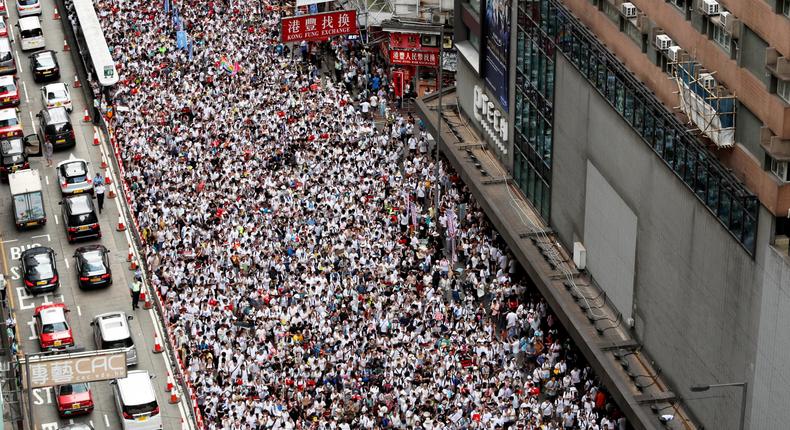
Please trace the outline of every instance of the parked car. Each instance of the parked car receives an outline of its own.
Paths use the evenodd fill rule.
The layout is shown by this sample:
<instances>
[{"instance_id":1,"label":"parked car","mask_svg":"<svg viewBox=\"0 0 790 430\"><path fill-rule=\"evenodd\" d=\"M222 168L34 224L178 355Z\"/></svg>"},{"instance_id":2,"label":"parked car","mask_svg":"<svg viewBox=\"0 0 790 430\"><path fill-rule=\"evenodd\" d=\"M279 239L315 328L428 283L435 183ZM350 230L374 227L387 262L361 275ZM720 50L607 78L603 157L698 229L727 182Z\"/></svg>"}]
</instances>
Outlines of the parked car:
<instances>
[{"instance_id":1,"label":"parked car","mask_svg":"<svg viewBox=\"0 0 790 430\"><path fill-rule=\"evenodd\" d=\"M39 341L39 345L42 351L46 351L54 349L63 349L75 345L71 327L65 315L69 312L64 303L51 303L36 307L34 313L34 318L36 331Z\"/></svg>"},{"instance_id":2,"label":"parked car","mask_svg":"<svg viewBox=\"0 0 790 430\"><path fill-rule=\"evenodd\" d=\"M59 82L46 85L41 88L42 103L46 108L63 107L70 113L73 109L72 102L69 89L69 85L66 83Z\"/></svg>"},{"instance_id":3,"label":"parked car","mask_svg":"<svg viewBox=\"0 0 790 430\"><path fill-rule=\"evenodd\" d=\"M0 108L17 107L20 103L19 95L15 77L10 75L0 76Z\"/></svg>"},{"instance_id":4,"label":"parked car","mask_svg":"<svg viewBox=\"0 0 790 430\"><path fill-rule=\"evenodd\" d=\"M127 377L111 381L117 410L124 430L155 430L162 429L162 421L160 410L151 379L153 377L145 370L136 370L127 372Z\"/></svg>"},{"instance_id":5,"label":"parked car","mask_svg":"<svg viewBox=\"0 0 790 430\"><path fill-rule=\"evenodd\" d=\"M23 128L16 109L14 108L7 108L3 109L0 109L0 138L23 137Z\"/></svg>"},{"instance_id":6,"label":"parked car","mask_svg":"<svg viewBox=\"0 0 790 430\"><path fill-rule=\"evenodd\" d=\"M19 170L24 170L30 168L27 151L26 152L23 138L13 138L0 140L0 175L3 179L7 180L9 173L13 173Z\"/></svg>"},{"instance_id":7,"label":"parked car","mask_svg":"<svg viewBox=\"0 0 790 430\"><path fill-rule=\"evenodd\" d=\"M135 345L131 333L128 321L134 317L119 311L106 313L95 316L92 322L90 323L94 331L94 340L97 350L101 350L121 348L126 348L126 357L127 366L134 366L138 363L138 359Z\"/></svg>"},{"instance_id":8,"label":"parked car","mask_svg":"<svg viewBox=\"0 0 790 430\"><path fill-rule=\"evenodd\" d=\"M16 4L18 12L19 17L22 17L36 15L41 15L42 11L41 8L41 4L39 0L16 0Z\"/></svg>"},{"instance_id":9,"label":"parked car","mask_svg":"<svg viewBox=\"0 0 790 430\"><path fill-rule=\"evenodd\" d=\"M80 288L85 288L106 287L112 285L113 281L108 257L109 251L105 246L99 244L84 246L77 249L74 255L76 262L76 268L78 279L78 284Z\"/></svg>"},{"instance_id":10,"label":"parked car","mask_svg":"<svg viewBox=\"0 0 790 430\"><path fill-rule=\"evenodd\" d=\"M40 293L50 292L56 290L59 286L59 278L55 260L56 253L50 248L41 246L37 246L26 250L22 253L20 259L22 267L22 271L23 283L27 292L33 295Z\"/></svg>"},{"instance_id":11,"label":"parked car","mask_svg":"<svg viewBox=\"0 0 790 430\"><path fill-rule=\"evenodd\" d=\"M79 415L90 414L94 408L94 403L89 383L76 383L74 384L68 384L54 387L56 399L56 404L59 416L63 418Z\"/></svg>"},{"instance_id":12,"label":"parked car","mask_svg":"<svg viewBox=\"0 0 790 430\"><path fill-rule=\"evenodd\" d=\"M62 195L68 195L86 193L93 193L94 187L92 178L88 169L88 162L82 159L73 158L73 157L57 164L58 183L59 183Z\"/></svg>"},{"instance_id":13,"label":"parked car","mask_svg":"<svg viewBox=\"0 0 790 430\"><path fill-rule=\"evenodd\" d=\"M55 149L74 146L76 142L75 132L70 120L69 114L64 107L58 107L41 110L38 115L39 121L38 133L40 134L39 139L43 144L46 140L50 141Z\"/></svg>"},{"instance_id":14,"label":"parked car","mask_svg":"<svg viewBox=\"0 0 790 430\"><path fill-rule=\"evenodd\" d=\"M56 53L51 50L45 50L36 53L29 56L31 70L33 74L34 81L37 82L51 81L60 79L60 71Z\"/></svg>"},{"instance_id":15,"label":"parked car","mask_svg":"<svg viewBox=\"0 0 790 430\"><path fill-rule=\"evenodd\" d=\"M94 208L91 195L87 194L79 194L65 197L61 203L62 208L63 222L67 237L68 242L72 243L79 239L90 238L101 238L102 235L99 221Z\"/></svg>"}]
</instances>

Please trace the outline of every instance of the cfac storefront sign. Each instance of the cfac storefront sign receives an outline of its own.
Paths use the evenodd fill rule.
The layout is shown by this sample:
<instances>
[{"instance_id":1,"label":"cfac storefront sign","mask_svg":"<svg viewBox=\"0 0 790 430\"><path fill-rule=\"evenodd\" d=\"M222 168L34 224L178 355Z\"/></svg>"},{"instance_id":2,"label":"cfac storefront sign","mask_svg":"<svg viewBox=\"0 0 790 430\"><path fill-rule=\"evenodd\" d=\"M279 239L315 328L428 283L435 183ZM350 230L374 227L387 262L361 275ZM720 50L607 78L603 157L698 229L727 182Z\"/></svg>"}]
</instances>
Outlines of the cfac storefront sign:
<instances>
[{"instance_id":1,"label":"cfac storefront sign","mask_svg":"<svg viewBox=\"0 0 790 430\"><path fill-rule=\"evenodd\" d=\"M281 21L281 39L282 43L308 41L317 41L326 40L334 36L349 35L358 33L356 10L343 10L324 13L283 18Z\"/></svg>"},{"instance_id":2,"label":"cfac storefront sign","mask_svg":"<svg viewBox=\"0 0 790 430\"><path fill-rule=\"evenodd\" d=\"M390 60L390 64L399 65L408 65L421 66L438 67L439 61L439 54L435 52L415 51L396 49L390 49L389 52Z\"/></svg>"},{"instance_id":3,"label":"cfac storefront sign","mask_svg":"<svg viewBox=\"0 0 790 430\"><path fill-rule=\"evenodd\" d=\"M507 115L502 113L490 99L481 86L474 86L474 115L488 135L492 139L499 150L503 155L507 155L508 128Z\"/></svg>"}]
</instances>

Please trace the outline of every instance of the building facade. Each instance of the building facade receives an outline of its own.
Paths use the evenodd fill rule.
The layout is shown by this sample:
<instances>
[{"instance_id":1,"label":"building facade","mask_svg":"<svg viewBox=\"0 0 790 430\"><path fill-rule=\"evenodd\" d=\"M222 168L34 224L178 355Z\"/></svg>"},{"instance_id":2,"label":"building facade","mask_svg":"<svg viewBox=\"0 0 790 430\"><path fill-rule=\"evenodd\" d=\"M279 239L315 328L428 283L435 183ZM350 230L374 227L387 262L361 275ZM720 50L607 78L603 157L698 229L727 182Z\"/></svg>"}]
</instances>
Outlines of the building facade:
<instances>
[{"instance_id":1,"label":"building facade","mask_svg":"<svg viewBox=\"0 0 790 430\"><path fill-rule=\"evenodd\" d=\"M605 292L629 328L700 427L725 429L737 428L740 412L740 390L722 390L706 398L690 391L690 385L747 381L746 412L747 429L783 428L790 417L790 390L786 390L790 375L790 318L783 308L790 303L790 167L790 0L634 0L630 2L599 0L466 0L455 3L455 45L459 56L456 88L458 108L482 137L515 184L566 249L585 249L587 272Z\"/></svg>"}]
</instances>

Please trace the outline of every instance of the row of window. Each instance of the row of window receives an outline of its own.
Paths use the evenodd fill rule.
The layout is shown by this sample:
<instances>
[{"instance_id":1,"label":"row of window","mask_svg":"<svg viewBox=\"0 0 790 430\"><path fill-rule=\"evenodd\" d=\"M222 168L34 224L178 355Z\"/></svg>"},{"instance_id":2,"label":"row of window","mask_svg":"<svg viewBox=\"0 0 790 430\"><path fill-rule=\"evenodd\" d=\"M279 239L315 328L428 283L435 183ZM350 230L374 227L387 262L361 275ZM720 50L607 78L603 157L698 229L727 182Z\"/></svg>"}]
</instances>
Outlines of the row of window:
<instances>
[{"instance_id":1,"label":"row of window","mask_svg":"<svg viewBox=\"0 0 790 430\"><path fill-rule=\"evenodd\" d=\"M519 13L529 17L533 27L542 29L544 33L540 39L547 39L576 66L581 73L631 126L664 162L708 208L750 254L754 254L759 204L758 199L722 167L718 161L695 138L687 132L685 127L652 96L642 83L635 79L619 60L606 51L605 47L556 0L540 0L536 2L521 0L519 4Z\"/></svg>"}]
</instances>

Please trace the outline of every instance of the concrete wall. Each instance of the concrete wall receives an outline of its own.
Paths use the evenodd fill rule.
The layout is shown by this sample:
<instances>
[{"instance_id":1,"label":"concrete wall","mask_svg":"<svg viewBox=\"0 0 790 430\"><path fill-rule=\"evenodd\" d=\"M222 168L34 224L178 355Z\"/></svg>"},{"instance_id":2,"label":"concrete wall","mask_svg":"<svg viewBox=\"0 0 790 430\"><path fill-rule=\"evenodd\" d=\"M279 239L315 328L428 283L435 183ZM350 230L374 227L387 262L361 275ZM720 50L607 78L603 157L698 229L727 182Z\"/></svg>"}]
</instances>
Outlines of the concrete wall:
<instances>
[{"instance_id":1,"label":"concrete wall","mask_svg":"<svg viewBox=\"0 0 790 430\"><path fill-rule=\"evenodd\" d=\"M778 406L790 404L784 397L767 399L781 387L786 394L790 366L781 366L788 361L790 317L782 315L788 303L788 265L771 256L768 270L763 270L767 253L774 252L767 246L771 232L771 216L762 208L757 241L757 255L753 260L649 147L565 59L558 55L556 79L552 208L551 224L567 247L585 236L585 195L588 161L596 168L637 218L634 302L635 333L672 385L671 389L681 396L707 429L737 429L741 393L737 388L692 394L688 389L691 384L742 381L760 384L749 404L755 408L750 415L761 415L751 429L779 428L790 419L790 408ZM773 314L759 312L767 303L774 308ZM775 389L766 391L767 380L776 380ZM780 345L774 341L781 333L787 341ZM755 363L762 369L755 381Z\"/></svg>"}]
</instances>

